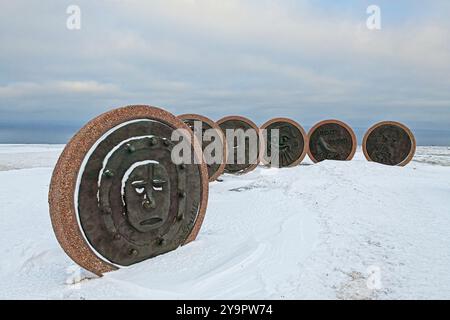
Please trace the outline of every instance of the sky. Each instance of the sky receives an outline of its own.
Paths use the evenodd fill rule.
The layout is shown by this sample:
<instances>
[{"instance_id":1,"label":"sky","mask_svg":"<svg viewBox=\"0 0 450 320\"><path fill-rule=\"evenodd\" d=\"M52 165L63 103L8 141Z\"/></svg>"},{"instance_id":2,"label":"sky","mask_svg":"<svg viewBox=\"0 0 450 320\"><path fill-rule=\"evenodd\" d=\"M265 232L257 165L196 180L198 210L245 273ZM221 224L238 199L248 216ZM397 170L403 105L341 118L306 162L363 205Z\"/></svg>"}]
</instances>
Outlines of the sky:
<instances>
[{"instance_id":1,"label":"sky","mask_svg":"<svg viewBox=\"0 0 450 320\"><path fill-rule=\"evenodd\" d=\"M320 120L335 118L346 122L354 128L360 138L371 125L382 120L402 121L414 131L419 145L450 145L450 0L423 1L355 0L340 1L266 0L146 0L100 0L92 1L70 0L0 0L0 143L64 143L91 118L116 107L134 104L147 104L161 107L175 114L198 113L216 120L227 115L243 115L260 124L273 117L289 117L297 121L307 130ZM368 5L378 5L381 11L381 30L369 30L366 25ZM78 5L81 11L81 29L69 30L65 24L69 16L66 11L69 5Z\"/></svg>"}]
</instances>

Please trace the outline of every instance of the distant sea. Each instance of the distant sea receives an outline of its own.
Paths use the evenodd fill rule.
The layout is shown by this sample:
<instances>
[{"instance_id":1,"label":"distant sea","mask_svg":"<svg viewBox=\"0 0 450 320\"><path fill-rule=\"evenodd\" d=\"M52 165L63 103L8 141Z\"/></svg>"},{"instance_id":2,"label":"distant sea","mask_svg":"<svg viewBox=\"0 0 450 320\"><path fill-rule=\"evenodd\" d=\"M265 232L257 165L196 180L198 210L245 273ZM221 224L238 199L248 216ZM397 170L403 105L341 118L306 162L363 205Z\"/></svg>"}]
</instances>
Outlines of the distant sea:
<instances>
[{"instance_id":1,"label":"distant sea","mask_svg":"<svg viewBox=\"0 0 450 320\"><path fill-rule=\"evenodd\" d=\"M62 126L57 127L53 126L21 126L19 127L0 125L0 143L5 144L64 144L82 127ZM411 128L415 136L419 146L450 146L450 130L415 129ZM358 138L359 145L367 128L363 128L353 127ZM310 128L305 126L305 131Z\"/></svg>"}]
</instances>

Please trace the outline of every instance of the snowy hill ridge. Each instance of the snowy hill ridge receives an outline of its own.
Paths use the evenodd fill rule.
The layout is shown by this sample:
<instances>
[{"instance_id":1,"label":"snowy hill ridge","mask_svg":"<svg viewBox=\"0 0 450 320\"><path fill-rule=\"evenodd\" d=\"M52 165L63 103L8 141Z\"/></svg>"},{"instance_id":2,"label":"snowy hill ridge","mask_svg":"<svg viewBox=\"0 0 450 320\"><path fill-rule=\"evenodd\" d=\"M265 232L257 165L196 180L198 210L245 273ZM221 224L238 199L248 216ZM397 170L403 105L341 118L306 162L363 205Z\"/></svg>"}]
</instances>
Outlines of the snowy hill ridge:
<instances>
[{"instance_id":1,"label":"snowy hill ridge","mask_svg":"<svg viewBox=\"0 0 450 320\"><path fill-rule=\"evenodd\" d=\"M0 267L0 298L97 299L101 298L174 299L229 299L265 298L282 299L353 299L450 298L450 232L450 199L450 148L420 146L414 161L404 168L384 166L367 162L360 151L352 162L327 161L313 165L308 162L298 167L286 169L268 169L261 167L244 176L224 175L221 182L212 183L205 222L196 241L169 253L99 278L94 277L76 267L59 246L53 234L48 214L47 195L52 168L62 147L34 147L0 146L0 171L0 196L0 230L2 237L0 248L3 258Z\"/></svg>"}]
</instances>

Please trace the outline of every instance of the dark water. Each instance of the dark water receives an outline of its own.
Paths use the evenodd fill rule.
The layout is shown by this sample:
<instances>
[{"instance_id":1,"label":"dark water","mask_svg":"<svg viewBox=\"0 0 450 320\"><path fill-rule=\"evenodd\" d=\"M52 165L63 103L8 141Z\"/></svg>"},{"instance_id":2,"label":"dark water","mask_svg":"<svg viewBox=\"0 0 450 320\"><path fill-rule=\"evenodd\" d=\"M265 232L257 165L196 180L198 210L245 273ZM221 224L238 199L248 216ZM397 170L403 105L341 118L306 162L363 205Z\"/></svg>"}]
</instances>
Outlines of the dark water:
<instances>
[{"instance_id":1,"label":"dark water","mask_svg":"<svg viewBox=\"0 0 450 320\"><path fill-rule=\"evenodd\" d=\"M80 129L77 127L66 127L62 126L58 127L44 126L21 126L17 127L11 126L7 127L3 125L0 129L0 143L5 144L5 143L12 144L20 144L24 143L29 144L64 144Z\"/></svg>"},{"instance_id":2,"label":"dark water","mask_svg":"<svg viewBox=\"0 0 450 320\"><path fill-rule=\"evenodd\" d=\"M0 124L0 143L23 144L21 143L40 144L64 144L79 130L81 126L69 125L71 126L62 125L58 126L52 125L22 125L21 126ZM415 136L419 146L450 146L450 130L415 129L411 128ZM367 128L363 128L353 127L354 130L358 138L358 143L361 144L362 138Z\"/></svg>"}]
</instances>

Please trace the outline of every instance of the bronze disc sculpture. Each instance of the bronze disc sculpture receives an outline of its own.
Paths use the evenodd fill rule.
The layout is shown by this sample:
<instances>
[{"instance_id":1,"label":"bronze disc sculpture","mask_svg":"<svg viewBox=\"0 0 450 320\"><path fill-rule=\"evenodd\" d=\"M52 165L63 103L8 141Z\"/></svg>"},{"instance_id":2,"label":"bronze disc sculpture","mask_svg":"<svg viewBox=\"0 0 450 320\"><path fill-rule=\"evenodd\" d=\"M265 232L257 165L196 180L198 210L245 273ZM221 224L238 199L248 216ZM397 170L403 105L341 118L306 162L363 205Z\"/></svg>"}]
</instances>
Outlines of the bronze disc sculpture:
<instances>
[{"instance_id":1,"label":"bronze disc sculpture","mask_svg":"<svg viewBox=\"0 0 450 320\"><path fill-rule=\"evenodd\" d=\"M316 163L325 160L351 160L356 152L357 143L356 136L352 129L346 124L338 120L325 120L318 123L311 128L308 134L309 144L308 154L312 161Z\"/></svg>"},{"instance_id":2,"label":"bronze disc sculpture","mask_svg":"<svg viewBox=\"0 0 450 320\"><path fill-rule=\"evenodd\" d=\"M202 161L201 147L186 124L170 113L155 107L136 105L116 109L100 115L89 122L69 141L58 160L52 176L49 194L50 217L57 239L64 250L77 264L98 275L145 260L172 250L195 239L203 222L208 198L208 177L206 165ZM175 164L170 154L177 142L170 139L175 129L181 129L191 149L191 162Z\"/></svg>"},{"instance_id":3,"label":"bronze disc sculpture","mask_svg":"<svg viewBox=\"0 0 450 320\"><path fill-rule=\"evenodd\" d=\"M376 162L387 165L393 165L404 166L410 162L415 154L416 144L414 136L408 127L398 122L390 121L383 121L372 126L366 133L363 139L363 151L367 160Z\"/></svg>"},{"instance_id":4,"label":"bronze disc sculpture","mask_svg":"<svg viewBox=\"0 0 450 320\"><path fill-rule=\"evenodd\" d=\"M217 121L217 123L222 130L226 138L227 150L227 162L224 170L226 173L237 174L242 174L247 173L255 169L259 162L259 128L250 120L241 116L227 116ZM246 139L233 138L233 132L237 134L241 131L249 135L244 138ZM239 162L239 155L241 151L245 154L245 160ZM251 141L252 137L255 141Z\"/></svg>"},{"instance_id":5,"label":"bronze disc sculpture","mask_svg":"<svg viewBox=\"0 0 450 320\"><path fill-rule=\"evenodd\" d=\"M216 180L224 171L226 163L226 155L227 151L226 146L225 137L222 131L219 126L215 122L208 118L204 116L197 114L184 114L177 116L185 123L193 130L195 129L194 123L197 121L201 124L202 138L204 138L204 133L206 130L215 129L219 138L222 152L221 161L218 163L207 163L208 173L210 183L211 182ZM202 139L202 151L212 142L207 140Z\"/></svg>"},{"instance_id":6,"label":"bronze disc sculpture","mask_svg":"<svg viewBox=\"0 0 450 320\"><path fill-rule=\"evenodd\" d=\"M270 166L271 148L272 143L278 143L278 167L290 167L298 165L303 160L306 155L308 147L308 138L302 126L293 120L286 118L274 118L263 124L260 129L261 136L260 137L261 144L260 149L260 162ZM278 129L278 142L272 141L272 137L271 130Z\"/></svg>"}]
</instances>

